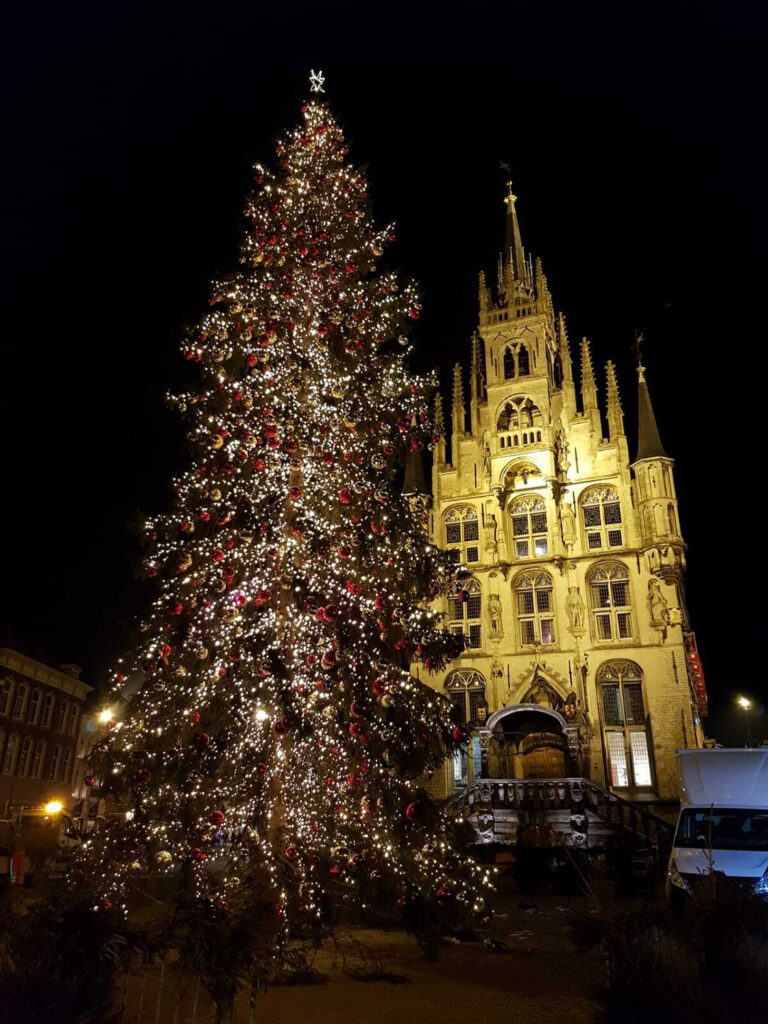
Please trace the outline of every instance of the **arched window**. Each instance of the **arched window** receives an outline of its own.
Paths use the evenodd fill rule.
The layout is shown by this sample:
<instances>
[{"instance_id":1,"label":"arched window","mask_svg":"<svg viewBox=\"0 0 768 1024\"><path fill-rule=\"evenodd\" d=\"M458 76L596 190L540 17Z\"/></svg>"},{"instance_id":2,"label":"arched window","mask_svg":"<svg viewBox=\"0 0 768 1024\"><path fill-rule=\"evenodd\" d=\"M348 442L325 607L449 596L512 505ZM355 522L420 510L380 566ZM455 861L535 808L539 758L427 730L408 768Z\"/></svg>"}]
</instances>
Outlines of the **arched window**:
<instances>
[{"instance_id":1,"label":"arched window","mask_svg":"<svg viewBox=\"0 0 768 1024\"><path fill-rule=\"evenodd\" d=\"M553 365L553 385L556 390L562 388L563 380L562 360L559 352L555 357Z\"/></svg>"},{"instance_id":2,"label":"arched window","mask_svg":"<svg viewBox=\"0 0 768 1024\"><path fill-rule=\"evenodd\" d=\"M61 749L59 745L55 745L52 749L48 773L48 780L52 781L56 780L57 776L61 752Z\"/></svg>"},{"instance_id":3,"label":"arched window","mask_svg":"<svg viewBox=\"0 0 768 1024\"><path fill-rule=\"evenodd\" d=\"M30 766L32 756L33 744L33 739L27 735L22 741L16 769L16 775L20 777L26 777Z\"/></svg>"},{"instance_id":4,"label":"arched window","mask_svg":"<svg viewBox=\"0 0 768 1024\"><path fill-rule=\"evenodd\" d=\"M7 715L9 712L13 688L13 680L9 677L0 683L0 715Z\"/></svg>"},{"instance_id":5,"label":"arched window","mask_svg":"<svg viewBox=\"0 0 768 1024\"><path fill-rule=\"evenodd\" d=\"M50 728L55 699L52 693L48 692L45 696L43 700L42 712L40 720L40 726L43 728Z\"/></svg>"},{"instance_id":6,"label":"arched window","mask_svg":"<svg viewBox=\"0 0 768 1024\"><path fill-rule=\"evenodd\" d=\"M17 686L13 709L13 718L21 720L24 716L29 688L26 684L21 683Z\"/></svg>"},{"instance_id":7,"label":"arched window","mask_svg":"<svg viewBox=\"0 0 768 1024\"><path fill-rule=\"evenodd\" d=\"M2 775L12 775L14 771L18 747L19 736L13 732L7 739L5 751L2 764Z\"/></svg>"},{"instance_id":8,"label":"arched window","mask_svg":"<svg viewBox=\"0 0 768 1024\"><path fill-rule=\"evenodd\" d=\"M514 583L517 618L519 629L519 638L521 646L536 644L551 644L555 642L553 599L553 582L550 574L530 571L519 575Z\"/></svg>"},{"instance_id":9,"label":"arched window","mask_svg":"<svg viewBox=\"0 0 768 1024\"><path fill-rule=\"evenodd\" d=\"M518 350L518 375L522 376L530 374L530 359L526 346L521 344Z\"/></svg>"},{"instance_id":10,"label":"arched window","mask_svg":"<svg viewBox=\"0 0 768 1024\"><path fill-rule=\"evenodd\" d=\"M446 691L454 707L458 709L463 723L475 726L482 723L485 719L485 702L486 682L484 678L479 672L471 670L455 670L447 678L445 684Z\"/></svg>"},{"instance_id":11,"label":"arched window","mask_svg":"<svg viewBox=\"0 0 768 1024\"><path fill-rule=\"evenodd\" d=\"M480 584L475 579L471 579L462 584L462 588L457 595L449 599L449 629L454 633L466 635L469 639L468 647L476 649L481 647L482 635L481 617L482 613L482 601Z\"/></svg>"},{"instance_id":12,"label":"arched window","mask_svg":"<svg viewBox=\"0 0 768 1024\"><path fill-rule=\"evenodd\" d=\"M515 375L515 370L514 355L511 349L507 348L504 352L503 360L504 376L505 379L512 379Z\"/></svg>"},{"instance_id":13,"label":"arched window","mask_svg":"<svg viewBox=\"0 0 768 1024\"><path fill-rule=\"evenodd\" d=\"M581 502L587 550L598 550L623 546L623 537L621 507L618 495L615 489L609 486L589 488L582 497Z\"/></svg>"},{"instance_id":14,"label":"arched window","mask_svg":"<svg viewBox=\"0 0 768 1024\"><path fill-rule=\"evenodd\" d=\"M70 767L72 758L72 750L69 748L64 748L59 775L59 781L66 782L69 780Z\"/></svg>"},{"instance_id":15,"label":"arched window","mask_svg":"<svg viewBox=\"0 0 768 1024\"><path fill-rule=\"evenodd\" d=\"M633 636L629 574L625 566L619 563L605 563L594 567L589 574L588 579L591 606L593 618L595 639L601 641L628 639Z\"/></svg>"},{"instance_id":16,"label":"arched window","mask_svg":"<svg viewBox=\"0 0 768 1024\"><path fill-rule=\"evenodd\" d=\"M37 724L38 717L40 709L40 704L42 695L40 689L34 689L30 697L27 714L27 723L33 725Z\"/></svg>"},{"instance_id":17,"label":"arched window","mask_svg":"<svg viewBox=\"0 0 768 1024\"><path fill-rule=\"evenodd\" d=\"M643 673L638 665L629 661L611 661L602 665L597 674L606 752L608 757L608 773L611 786L617 788L651 788L653 784L649 742L643 694Z\"/></svg>"},{"instance_id":18,"label":"arched window","mask_svg":"<svg viewBox=\"0 0 768 1024\"><path fill-rule=\"evenodd\" d=\"M78 716L78 709L77 705L74 701L70 703L68 715L67 730L70 735L75 735L76 727Z\"/></svg>"},{"instance_id":19,"label":"arched window","mask_svg":"<svg viewBox=\"0 0 768 1024\"><path fill-rule=\"evenodd\" d=\"M35 746L35 750L32 762L31 777L39 780L42 776L42 771L45 757L46 743L42 740L38 740Z\"/></svg>"},{"instance_id":20,"label":"arched window","mask_svg":"<svg viewBox=\"0 0 768 1024\"><path fill-rule=\"evenodd\" d=\"M497 432L517 431L522 428L526 429L544 424L544 418L538 406L530 399L522 395L516 395L507 400L500 409L497 418Z\"/></svg>"},{"instance_id":21,"label":"arched window","mask_svg":"<svg viewBox=\"0 0 768 1024\"><path fill-rule=\"evenodd\" d=\"M527 496L516 499L510 507L515 558L521 559L535 557L542 557L548 555L548 535L546 506L544 500L537 496Z\"/></svg>"},{"instance_id":22,"label":"arched window","mask_svg":"<svg viewBox=\"0 0 768 1024\"><path fill-rule=\"evenodd\" d=\"M471 564L479 562L479 523L477 511L470 506L457 506L448 510L444 516L446 546L452 554L453 560L457 563Z\"/></svg>"}]
</instances>

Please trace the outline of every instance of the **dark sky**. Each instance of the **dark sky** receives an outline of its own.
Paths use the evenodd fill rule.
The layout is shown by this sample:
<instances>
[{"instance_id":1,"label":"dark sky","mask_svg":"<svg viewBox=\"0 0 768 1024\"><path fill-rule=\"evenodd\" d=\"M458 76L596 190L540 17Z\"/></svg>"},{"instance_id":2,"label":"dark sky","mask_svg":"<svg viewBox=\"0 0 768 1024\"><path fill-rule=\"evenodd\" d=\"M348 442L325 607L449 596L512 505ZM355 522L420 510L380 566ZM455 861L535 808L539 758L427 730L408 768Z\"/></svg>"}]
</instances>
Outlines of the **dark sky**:
<instances>
[{"instance_id":1,"label":"dark sky","mask_svg":"<svg viewBox=\"0 0 768 1024\"><path fill-rule=\"evenodd\" d=\"M572 342L587 333L598 362L617 361L630 430L634 405L633 330L645 327L651 388L665 445L674 458L689 559L689 594L720 738L740 740L732 700L738 691L768 702L763 663L750 652L765 631L766 568L758 554L765 501L759 500L766 376L763 284L766 276L765 127L766 5L722 0L705 3L290 3L191 3L15 5L4 13L1 270L3 567L1 640L52 663L77 662L97 685L146 595L131 578L139 549L129 525L138 513L167 508L171 473L183 463L182 430L162 396L186 380L178 346L181 327L203 311L209 278L233 267L252 161L273 159L273 137L297 119L309 66L324 68L335 113L346 127L353 158L369 165L375 215L400 225L394 261L422 282L426 312L418 326L420 368L465 357L476 317L476 270L493 264L503 234L501 159L512 165L525 246L543 259L557 307L566 313Z\"/></svg>"}]
</instances>

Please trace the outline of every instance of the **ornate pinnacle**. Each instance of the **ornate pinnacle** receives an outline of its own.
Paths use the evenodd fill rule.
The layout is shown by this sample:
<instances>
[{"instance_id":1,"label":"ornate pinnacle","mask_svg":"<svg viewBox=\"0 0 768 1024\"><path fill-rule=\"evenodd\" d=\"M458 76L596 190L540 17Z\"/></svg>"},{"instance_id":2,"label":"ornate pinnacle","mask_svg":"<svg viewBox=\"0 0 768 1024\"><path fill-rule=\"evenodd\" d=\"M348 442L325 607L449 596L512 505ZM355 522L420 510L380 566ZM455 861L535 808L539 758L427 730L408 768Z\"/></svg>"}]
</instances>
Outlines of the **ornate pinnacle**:
<instances>
[{"instance_id":1,"label":"ornate pinnacle","mask_svg":"<svg viewBox=\"0 0 768 1024\"><path fill-rule=\"evenodd\" d=\"M608 361L606 365L606 378L607 412L609 431L609 436L614 439L624 434L623 415L615 367L613 361Z\"/></svg>"},{"instance_id":2,"label":"ornate pinnacle","mask_svg":"<svg viewBox=\"0 0 768 1024\"><path fill-rule=\"evenodd\" d=\"M582 337L581 342L581 384L583 393L588 388L596 388L591 355L590 344L586 337Z\"/></svg>"},{"instance_id":3,"label":"ornate pinnacle","mask_svg":"<svg viewBox=\"0 0 768 1024\"><path fill-rule=\"evenodd\" d=\"M435 432L442 438L444 435L444 419L442 397L440 393L438 392L435 398L435 405L434 418Z\"/></svg>"}]
</instances>

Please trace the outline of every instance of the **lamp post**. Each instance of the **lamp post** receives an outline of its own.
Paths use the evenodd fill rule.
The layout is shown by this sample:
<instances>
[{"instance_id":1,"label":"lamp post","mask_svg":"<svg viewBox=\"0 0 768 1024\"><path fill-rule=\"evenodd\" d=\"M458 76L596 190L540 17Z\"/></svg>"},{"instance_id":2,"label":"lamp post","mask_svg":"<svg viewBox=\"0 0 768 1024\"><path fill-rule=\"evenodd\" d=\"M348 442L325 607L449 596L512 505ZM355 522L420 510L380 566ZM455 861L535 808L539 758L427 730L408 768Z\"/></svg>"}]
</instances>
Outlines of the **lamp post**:
<instances>
[{"instance_id":1,"label":"lamp post","mask_svg":"<svg viewBox=\"0 0 768 1024\"><path fill-rule=\"evenodd\" d=\"M752 706L752 702L744 696L737 698L737 703L744 712L745 716L746 738L745 747L751 747L752 743L751 738L750 723L749 712Z\"/></svg>"}]
</instances>

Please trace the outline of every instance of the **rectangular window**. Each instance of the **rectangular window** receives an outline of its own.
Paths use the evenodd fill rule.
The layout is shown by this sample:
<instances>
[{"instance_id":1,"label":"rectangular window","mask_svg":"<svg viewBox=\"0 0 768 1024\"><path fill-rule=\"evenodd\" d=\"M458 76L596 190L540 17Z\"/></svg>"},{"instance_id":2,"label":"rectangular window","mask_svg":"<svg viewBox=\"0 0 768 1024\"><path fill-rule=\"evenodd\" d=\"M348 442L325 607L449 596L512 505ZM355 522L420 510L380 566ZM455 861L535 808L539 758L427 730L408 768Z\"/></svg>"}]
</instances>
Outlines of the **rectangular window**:
<instances>
[{"instance_id":1,"label":"rectangular window","mask_svg":"<svg viewBox=\"0 0 768 1024\"><path fill-rule=\"evenodd\" d=\"M479 548L475 547L468 547L466 550L466 559L467 563L474 563L479 561Z\"/></svg>"},{"instance_id":2,"label":"rectangular window","mask_svg":"<svg viewBox=\"0 0 768 1024\"><path fill-rule=\"evenodd\" d=\"M553 620L549 619L542 619L540 623L541 629L541 644L550 644L554 642Z\"/></svg>"},{"instance_id":3,"label":"rectangular window","mask_svg":"<svg viewBox=\"0 0 768 1024\"><path fill-rule=\"evenodd\" d=\"M18 777L24 777L27 775L32 755L33 741L30 737L25 737L21 745L17 766L16 773Z\"/></svg>"},{"instance_id":4,"label":"rectangular window","mask_svg":"<svg viewBox=\"0 0 768 1024\"><path fill-rule=\"evenodd\" d=\"M538 612L549 612L551 609L551 603L552 591L545 589L538 589L536 592L536 603Z\"/></svg>"},{"instance_id":5,"label":"rectangular window","mask_svg":"<svg viewBox=\"0 0 768 1024\"><path fill-rule=\"evenodd\" d=\"M470 721L474 724L479 721L480 713L480 708L484 706L484 689L470 690L469 689L469 696Z\"/></svg>"},{"instance_id":6,"label":"rectangular window","mask_svg":"<svg viewBox=\"0 0 768 1024\"><path fill-rule=\"evenodd\" d=\"M466 718L465 697L464 690L458 691L449 691L449 696L453 707L457 709L459 713L461 722L464 723Z\"/></svg>"},{"instance_id":7,"label":"rectangular window","mask_svg":"<svg viewBox=\"0 0 768 1024\"><path fill-rule=\"evenodd\" d=\"M0 687L0 714L7 715L10 706L13 684L10 679L6 679Z\"/></svg>"},{"instance_id":8,"label":"rectangular window","mask_svg":"<svg viewBox=\"0 0 768 1024\"><path fill-rule=\"evenodd\" d=\"M604 723L607 725L623 725L618 683L603 683L602 688L603 711Z\"/></svg>"},{"instance_id":9,"label":"rectangular window","mask_svg":"<svg viewBox=\"0 0 768 1024\"><path fill-rule=\"evenodd\" d=\"M527 620L525 619L520 621L521 644L525 645L535 643L536 639L535 634L535 629L533 620Z\"/></svg>"},{"instance_id":10,"label":"rectangular window","mask_svg":"<svg viewBox=\"0 0 768 1024\"><path fill-rule=\"evenodd\" d=\"M597 504L593 506L584 506L583 510L585 527L601 526L600 508Z\"/></svg>"},{"instance_id":11,"label":"rectangular window","mask_svg":"<svg viewBox=\"0 0 768 1024\"><path fill-rule=\"evenodd\" d=\"M479 540L479 523L477 519L464 522L464 541L466 542Z\"/></svg>"},{"instance_id":12,"label":"rectangular window","mask_svg":"<svg viewBox=\"0 0 768 1024\"><path fill-rule=\"evenodd\" d=\"M617 607L625 607L630 604L629 595L629 581L612 581L611 586L613 605Z\"/></svg>"},{"instance_id":13,"label":"rectangular window","mask_svg":"<svg viewBox=\"0 0 768 1024\"><path fill-rule=\"evenodd\" d=\"M459 620L463 619L463 610L464 606L462 601L457 598L451 598L449 601L449 616L451 620Z\"/></svg>"},{"instance_id":14,"label":"rectangular window","mask_svg":"<svg viewBox=\"0 0 768 1024\"><path fill-rule=\"evenodd\" d=\"M12 734L8 737L2 767L2 774L7 775L13 774L18 746L18 735Z\"/></svg>"},{"instance_id":15,"label":"rectangular window","mask_svg":"<svg viewBox=\"0 0 768 1024\"><path fill-rule=\"evenodd\" d=\"M528 528L527 515L512 516L513 526L513 536L527 536L528 532Z\"/></svg>"},{"instance_id":16,"label":"rectangular window","mask_svg":"<svg viewBox=\"0 0 768 1024\"><path fill-rule=\"evenodd\" d=\"M75 702L71 702L69 711L67 727L70 735L75 735L78 716L78 709Z\"/></svg>"},{"instance_id":17,"label":"rectangular window","mask_svg":"<svg viewBox=\"0 0 768 1024\"><path fill-rule=\"evenodd\" d=\"M613 502L604 504L604 521L606 525L618 524L622 522L620 504L617 502Z\"/></svg>"},{"instance_id":18,"label":"rectangular window","mask_svg":"<svg viewBox=\"0 0 768 1024\"><path fill-rule=\"evenodd\" d=\"M481 625L471 625L469 628L470 647L476 649L481 647Z\"/></svg>"},{"instance_id":19,"label":"rectangular window","mask_svg":"<svg viewBox=\"0 0 768 1024\"><path fill-rule=\"evenodd\" d=\"M517 592L518 606L518 614L523 615L534 614L534 595L533 590L522 590Z\"/></svg>"},{"instance_id":20,"label":"rectangular window","mask_svg":"<svg viewBox=\"0 0 768 1024\"><path fill-rule=\"evenodd\" d=\"M605 735L609 761L609 775L612 787L623 788L628 787L629 781L627 759L623 732L606 731Z\"/></svg>"},{"instance_id":21,"label":"rectangular window","mask_svg":"<svg viewBox=\"0 0 768 1024\"><path fill-rule=\"evenodd\" d=\"M57 745L52 748L48 776L49 781L56 780L60 756L60 747Z\"/></svg>"},{"instance_id":22,"label":"rectangular window","mask_svg":"<svg viewBox=\"0 0 768 1024\"><path fill-rule=\"evenodd\" d=\"M461 523L448 523L446 526L446 543L451 544L460 543L461 539Z\"/></svg>"},{"instance_id":23,"label":"rectangular window","mask_svg":"<svg viewBox=\"0 0 768 1024\"><path fill-rule=\"evenodd\" d=\"M461 559L461 553L460 549L450 549L448 552L450 562L454 564L460 563Z\"/></svg>"},{"instance_id":24,"label":"rectangular window","mask_svg":"<svg viewBox=\"0 0 768 1024\"><path fill-rule=\"evenodd\" d=\"M45 742L41 740L36 742L34 757L33 756L31 776L36 779L40 779L42 775L42 771L45 751Z\"/></svg>"},{"instance_id":25,"label":"rectangular window","mask_svg":"<svg viewBox=\"0 0 768 1024\"><path fill-rule=\"evenodd\" d=\"M592 599L592 606L595 608L607 608L611 606L610 592L608 583L597 583L592 585L591 589Z\"/></svg>"},{"instance_id":26,"label":"rectangular window","mask_svg":"<svg viewBox=\"0 0 768 1024\"><path fill-rule=\"evenodd\" d=\"M63 753L59 775L59 780L67 783L69 774L72 753L71 749L66 748Z\"/></svg>"},{"instance_id":27,"label":"rectangular window","mask_svg":"<svg viewBox=\"0 0 768 1024\"><path fill-rule=\"evenodd\" d=\"M622 530L608 530L608 543L610 547L622 547Z\"/></svg>"},{"instance_id":28,"label":"rectangular window","mask_svg":"<svg viewBox=\"0 0 768 1024\"><path fill-rule=\"evenodd\" d=\"M455 751L453 757L453 784L455 788L459 788L467 784L467 761L468 761L466 749L462 747Z\"/></svg>"},{"instance_id":29,"label":"rectangular window","mask_svg":"<svg viewBox=\"0 0 768 1024\"><path fill-rule=\"evenodd\" d=\"M651 768L646 731L631 731L629 735L633 774L635 785L639 787L650 787L652 783Z\"/></svg>"},{"instance_id":30,"label":"rectangular window","mask_svg":"<svg viewBox=\"0 0 768 1024\"><path fill-rule=\"evenodd\" d=\"M618 613L617 616L618 634L620 639L626 639L631 638L632 634L631 619L631 615L628 613Z\"/></svg>"},{"instance_id":31,"label":"rectangular window","mask_svg":"<svg viewBox=\"0 0 768 1024\"><path fill-rule=\"evenodd\" d=\"M467 603L467 619L479 619L481 615L481 595L477 594L471 594Z\"/></svg>"},{"instance_id":32,"label":"rectangular window","mask_svg":"<svg viewBox=\"0 0 768 1024\"><path fill-rule=\"evenodd\" d=\"M596 631L598 640L608 640L612 639L611 619L610 614L602 614L602 613L595 616Z\"/></svg>"},{"instance_id":33,"label":"rectangular window","mask_svg":"<svg viewBox=\"0 0 768 1024\"><path fill-rule=\"evenodd\" d=\"M531 532L535 534L542 533L546 533L547 529L547 518L546 513L531 513Z\"/></svg>"},{"instance_id":34,"label":"rectangular window","mask_svg":"<svg viewBox=\"0 0 768 1024\"><path fill-rule=\"evenodd\" d=\"M525 541L517 541L515 547L516 545L516 558L525 558L529 557L529 543L526 539Z\"/></svg>"},{"instance_id":35,"label":"rectangular window","mask_svg":"<svg viewBox=\"0 0 768 1024\"><path fill-rule=\"evenodd\" d=\"M534 552L536 557L546 556L548 552L548 546L547 539L543 537L534 538Z\"/></svg>"},{"instance_id":36,"label":"rectangular window","mask_svg":"<svg viewBox=\"0 0 768 1024\"><path fill-rule=\"evenodd\" d=\"M593 532L595 531L587 533L588 548L591 550L600 549L602 545L601 536L599 532Z\"/></svg>"},{"instance_id":37,"label":"rectangular window","mask_svg":"<svg viewBox=\"0 0 768 1024\"><path fill-rule=\"evenodd\" d=\"M15 701L14 700L13 717L16 719L23 719L27 701L28 687L24 684L20 684L17 689Z\"/></svg>"},{"instance_id":38,"label":"rectangular window","mask_svg":"<svg viewBox=\"0 0 768 1024\"><path fill-rule=\"evenodd\" d=\"M54 698L52 694L49 693L44 696L40 725L43 728L48 728L50 725L54 704Z\"/></svg>"},{"instance_id":39,"label":"rectangular window","mask_svg":"<svg viewBox=\"0 0 768 1024\"><path fill-rule=\"evenodd\" d=\"M58 711L56 727L57 731L61 732L65 731L66 720L69 706L69 702L65 700L62 700L59 707Z\"/></svg>"},{"instance_id":40,"label":"rectangular window","mask_svg":"<svg viewBox=\"0 0 768 1024\"><path fill-rule=\"evenodd\" d=\"M625 683L623 688L624 696L624 706L626 721L629 724L637 725L644 724L645 720L645 716L642 689L642 683Z\"/></svg>"}]
</instances>

